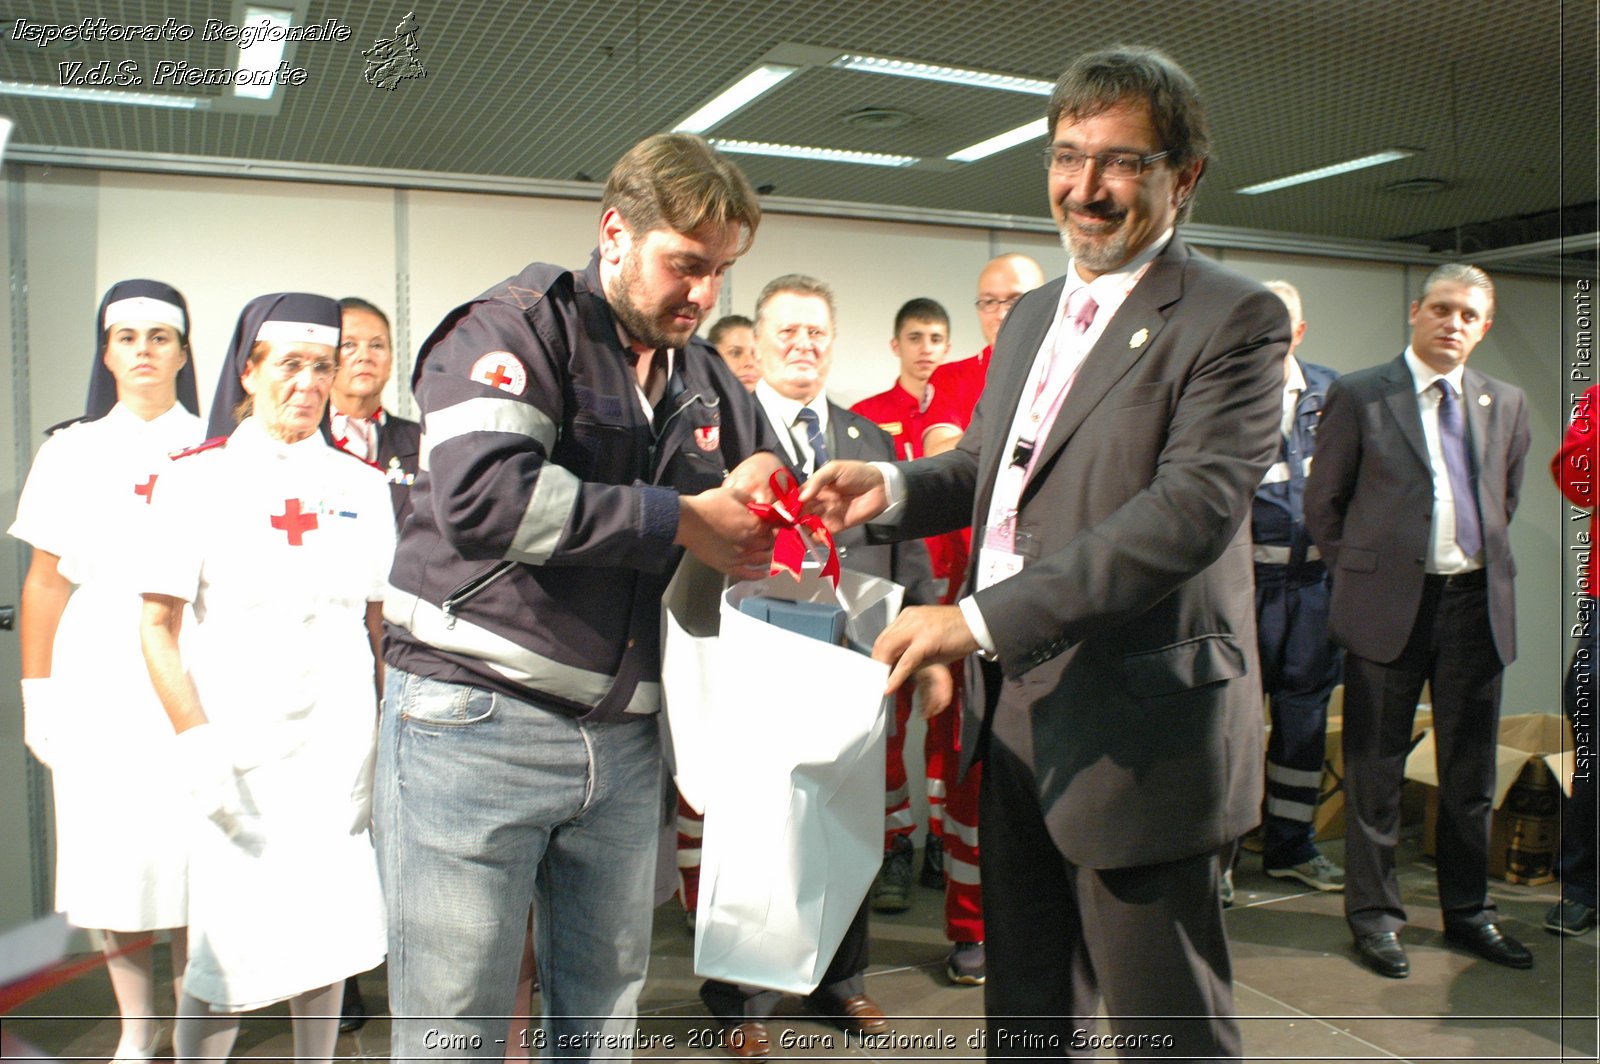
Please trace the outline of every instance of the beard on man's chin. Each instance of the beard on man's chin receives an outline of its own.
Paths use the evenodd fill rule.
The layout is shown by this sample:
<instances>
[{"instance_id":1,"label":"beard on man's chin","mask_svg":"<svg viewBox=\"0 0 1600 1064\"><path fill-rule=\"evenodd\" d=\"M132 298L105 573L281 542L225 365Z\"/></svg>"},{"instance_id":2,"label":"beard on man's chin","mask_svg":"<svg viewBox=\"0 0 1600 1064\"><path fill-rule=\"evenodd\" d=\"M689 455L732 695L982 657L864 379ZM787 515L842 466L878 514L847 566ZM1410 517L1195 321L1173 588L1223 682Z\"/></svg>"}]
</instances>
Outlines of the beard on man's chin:
<instances>
[{"instance_id":1,"label":"beard on man's chin","mask_svg":"<svg viewBox=\"0 0 1600 1064\"><path fill-rule=\"evenodd\" d=\"M1106 235L1104 242L1097 242L1089 236L1075 232L1068 223L1059 227L1061 243L1075 264L1098 273L1110 272L1123 264L1128 259L1126 234L1120 230Z\"/></svg>"},{"instance_id":2,"label":"beard on man's chin","mask_svg":"<svg viewBox=\"0 0 1600 1064\"><path fill-rule=\"evenodd\" d=\"M1107 272L1121 265L1127 258L1127 235L1123 225L1128 213L1105 201L1083 204L1069 201L1063 204L1058 228L1062 244L1074 261L1085 268L1099 272ZM1110 226L1106 231L1096 234L1083 233L1074 227L1071 217L1074 213L1090 215L1097 223Z\"/></svg>"},{"instance_id":3,"label":"beard on man's chin","mask_svg":"<svg viewBox=\"0 0 1600 1064\"><path fill-rule=\"evenodd\" d=\"M660 321L642 312L628 297L626 293L621 293L612 303L613 312L628 334L634 341L659 349L671 348L678 349L686 345L698 327L700 315L696 312L694 325L676 330L663 325Z\"/></svg>"}]
</instances>

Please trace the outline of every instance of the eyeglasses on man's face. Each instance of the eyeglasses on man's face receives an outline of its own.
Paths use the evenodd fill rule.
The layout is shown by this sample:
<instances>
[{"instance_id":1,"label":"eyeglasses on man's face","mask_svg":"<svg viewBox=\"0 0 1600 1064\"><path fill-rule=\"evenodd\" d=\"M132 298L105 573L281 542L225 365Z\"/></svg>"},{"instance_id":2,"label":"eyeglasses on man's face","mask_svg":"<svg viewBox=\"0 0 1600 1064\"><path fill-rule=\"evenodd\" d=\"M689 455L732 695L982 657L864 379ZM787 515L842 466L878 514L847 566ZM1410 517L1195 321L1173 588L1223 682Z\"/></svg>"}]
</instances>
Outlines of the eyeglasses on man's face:
<instances>
[{"instance_id":1,"label":"eyeglasses on man's face","mask_svg":"<svg viewBox=\"0 0 1600 1064\"><path fill-rule=\"evenodd\" d=\"M1051 174L1059 176L1074 176L1081 173L1090 160L1094 162L1097 170L1103 178L1118 180L1136 179L1151 165L1169 155L1168 150L1144 156L1134 152L1112 151L1090 154L1073 149L1050 146L1044 152L1045 167Z\"/></svg>"},{"instance_id":2,"label":"eyeglasses on man's face","mask_svg":"<svg viewBox=\"0 0 1600 1064\"><path fill-rule=\"evenodd\" d=\"M1021 298L1021 293L1005 298L998 298L990 296L981 297L975 301L974 305L980 313L989 314L1004 310L1009 311Z\"/></svg>"}]
</instances>

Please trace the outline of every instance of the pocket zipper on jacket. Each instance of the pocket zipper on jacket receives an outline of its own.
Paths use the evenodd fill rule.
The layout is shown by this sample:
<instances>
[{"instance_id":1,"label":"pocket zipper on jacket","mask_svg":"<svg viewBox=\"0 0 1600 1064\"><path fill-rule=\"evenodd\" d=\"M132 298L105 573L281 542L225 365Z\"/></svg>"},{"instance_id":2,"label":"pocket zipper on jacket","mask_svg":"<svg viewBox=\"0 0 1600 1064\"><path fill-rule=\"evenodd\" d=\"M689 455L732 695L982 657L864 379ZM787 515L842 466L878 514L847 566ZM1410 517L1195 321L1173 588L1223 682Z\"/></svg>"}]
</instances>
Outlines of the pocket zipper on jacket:
<instances>
[{"instance_id":1,"label":"pocket zipper on jacket","mask_svg":"<svg viewBox=\"0 0 1600 1064\"><path fill-rule=\"evenodd\" d=\"M512 570L519 563L509 560L503 560L487 571L467 581L444 598L441 607L447 618L447 628L453 631L456 621L456 611L465 603L482 592L493 583Z\"/></svg>"}]
</instances>

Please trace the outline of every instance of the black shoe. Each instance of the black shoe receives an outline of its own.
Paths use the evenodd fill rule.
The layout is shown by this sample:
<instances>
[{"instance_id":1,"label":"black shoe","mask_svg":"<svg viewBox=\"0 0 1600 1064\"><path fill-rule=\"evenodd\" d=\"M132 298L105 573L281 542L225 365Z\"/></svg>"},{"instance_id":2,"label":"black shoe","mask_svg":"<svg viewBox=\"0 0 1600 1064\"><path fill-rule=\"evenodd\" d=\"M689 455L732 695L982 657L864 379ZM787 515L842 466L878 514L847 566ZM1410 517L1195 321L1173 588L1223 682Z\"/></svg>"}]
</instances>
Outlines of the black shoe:
<instances>
[{"instance_id":1,"label":"black shoe","mask_svg":"<svg viewBox=\"0 0 1600 1064\"><path fill-rule=\"evenodd\" d=\"M1407 977L1410 971L1408 958L1396 932L1376 932L1356 936L1355 947L1359 959L1363 965L1383 976L1398 979Z\"/></svg>"},{"instance_id":2,"label":"black shoe","mask_svg":"<svg viewBox=\"0 0 1600 1064\"><path fill-rule=\"evenodd\" d=\"M1533 965L1533 956L1523 945L1505 933L1497 922L1471 926L1446 926L1445 934L1447 941L1471 951L1489 961L1516 969L1530 969Z\"/></svg>"},{"instance_id":3,"label":"black shoe","mask_svg":"<svg viewBox=\"0 0 1600 1064\"><path fill-rule=\"evenodd\" d=\"M871 893L871 908L877 912L888 913L903 912L911 907L910 891L914 873L914 848L910 839L903 835L897 835L886 854Z\"/></svg>"},{"instance_id":4,"label":"black shoe","mask_svg":"<svg viewBox=\"0 0 1600 1064\"><path fill-rule=\"evenodd\" d=\"M946 881L944 846L942 838L930 832L926 837L922 865L919 875L919 881L922 886L933 889L944 890Z\"/></svg>"},{"instance_id":5,"label":"black shoe","mask_svg":"<svg viewBox=\"0 0 1600 1064\"><path fill-rule=\"evenodd\" d=\"M346 1033L353 1032L362 1028L367 1021L368 1015L357 977L351 976L345 982L338 1031Z\"/></svg>"},{"instance_id":6,"label":"black shoe","mask_svg":"<svg viewBox=\"0 0 1600 1064\"><path fill-rule=\"evenodd\" d=\"M1549 909L1545 916L1543 925L1546 931L1554 934L1566 936L1580 936L1597 926L1597 909L1565 897Z\"/></svg>"}]
</instances>

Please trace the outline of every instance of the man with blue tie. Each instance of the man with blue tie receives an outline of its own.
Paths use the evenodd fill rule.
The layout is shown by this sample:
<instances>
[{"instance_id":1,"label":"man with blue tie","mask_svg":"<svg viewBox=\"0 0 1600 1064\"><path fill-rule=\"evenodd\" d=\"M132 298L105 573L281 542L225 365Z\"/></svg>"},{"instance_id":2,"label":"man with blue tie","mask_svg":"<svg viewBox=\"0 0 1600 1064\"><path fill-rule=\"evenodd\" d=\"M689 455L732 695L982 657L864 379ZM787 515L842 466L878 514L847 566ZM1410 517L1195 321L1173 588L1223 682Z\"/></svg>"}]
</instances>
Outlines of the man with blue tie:
<instances>
[{"instance_id":1,"label":"man with blue tie","mask_svg":"<svg viewBox=\"0 0 1600 1064\"><path fill-rule=\"evenodd\" d=\"M1449 263L1432 271L1410 309L1411 345L1393 362L1342 377L1329 388L1305 499L1306 523L1332 575L1331 638L1346 648L1344 722L1347 811L1345 911L1360 962L1387 978L1405 978L1410 968L1399 934L1406 920L1393 857L1400 826L1400 794L1417 700L1425 681L1431 685L1440 784L1437 874L1446 939L1493 962L1515 968L1531 968L1532 955L1504 931L1487 891L1487 859L1502 671L1515 658L1514 569L1507 530L1516 506L1529 439L1526 399L1519 389L1465 367L1468 357L1493 322L1495 288L1482 269Z\"/></svg>"}]
</instances>

